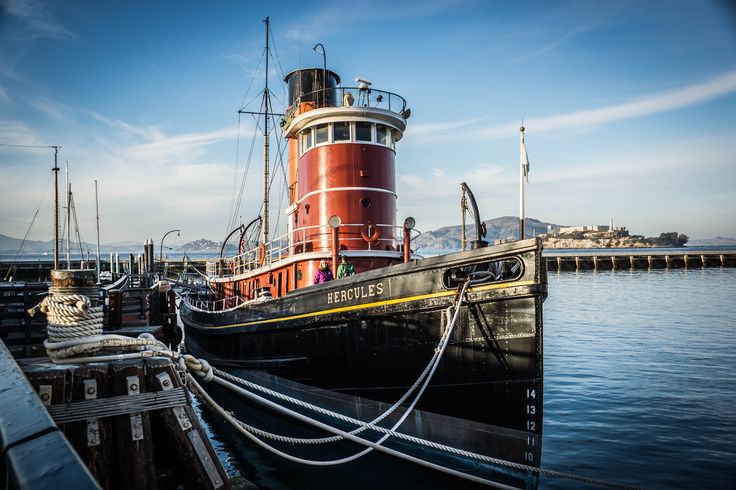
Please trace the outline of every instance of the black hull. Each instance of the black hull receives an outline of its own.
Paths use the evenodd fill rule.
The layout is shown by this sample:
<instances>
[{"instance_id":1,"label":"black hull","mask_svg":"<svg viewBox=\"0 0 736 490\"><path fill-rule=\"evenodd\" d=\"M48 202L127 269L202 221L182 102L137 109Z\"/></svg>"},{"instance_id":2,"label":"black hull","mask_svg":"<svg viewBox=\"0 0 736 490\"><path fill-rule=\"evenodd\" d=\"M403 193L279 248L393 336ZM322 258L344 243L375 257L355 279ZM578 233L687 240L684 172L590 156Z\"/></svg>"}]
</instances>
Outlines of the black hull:
<instances>
[{"instance_id":1,"label":"black hull","mask_svg":"<svg viewBox=\"0 0 736 490\"><path fill-rule=\"evenodd\" d=\"M517 270L500 274L491 281L469 288L449 344L428 387L411 416L399 427L402 432L497 458L538 466L541 454L542 404L542 303L546 294L546 274L541 263L541 243L535 239L464 252L376 270L293 292L282 298L256 302L228 312L207 312L182 303L181 314L186 330L186 349L224 369L319 404L334 405L335 410L368 421L402 396L427 366L449 321L445 311L454 302L457 290L447 271L470 271L501 260L520 265ZM526 487L535 479L524 477ZM425 455L439 461L440 455ZM413 448L417 455L426 450Z\"/></svg>"}]
</instances>

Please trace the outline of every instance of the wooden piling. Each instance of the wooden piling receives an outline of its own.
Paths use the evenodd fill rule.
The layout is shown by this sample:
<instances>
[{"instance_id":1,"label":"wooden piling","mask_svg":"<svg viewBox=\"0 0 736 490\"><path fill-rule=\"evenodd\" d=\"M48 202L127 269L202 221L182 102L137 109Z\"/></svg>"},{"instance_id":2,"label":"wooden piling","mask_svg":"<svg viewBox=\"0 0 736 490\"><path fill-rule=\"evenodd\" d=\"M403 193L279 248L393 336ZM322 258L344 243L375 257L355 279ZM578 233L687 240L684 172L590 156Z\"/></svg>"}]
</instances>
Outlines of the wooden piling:
<instances>
[{"instance_id":1,"label":"wooden piling","mask_svg":"<svg viewBox=\"0 0 736 490\"><path fill-rule=\"evenodd\" d=\"M87 467L101 486L106 489L114 488L115 477L113 456L111 419L106 417L89 419L85 421L69 423L66 432L68 438L81 458L85 461ZM71 402L76 402L110 397L110 387L107 364L99 363L76 366L71 374Z\"/></svg>"},{"instance_id":2,"label":"wooden piling","mask_svg":"<svg viewBox=\"0 0 736 490\"><path fill-rule=\"evenodd\" d=\"M162 427L168 441L167 446L171 447L170 455L177 459L177 466L185 472L188 481L193 488L212 489L230 489L226 473L220 462L216 453L212 446L202 442L207 440L207 435L199 422L191 405L158 410L152 418L158 427ZM161 391L166 391L183 386L179 376L171 363L167 359L160 358L146 360L147 385Z\"/></svg>"},{"instance_id":3,"label":"wooden piling","mask_svg":"<svg viewBox=\"0 0 736 490\"><path fill-rule=\"evenodd\" d=\"M127 414L114 417L113 423L116 433L116 441L118 476L118 481L120 488L153 489L157 488L152 438L149 414L145 412ZM135 396L145 391L144 385L145 377L143 362L140 360L116 362L110 366L112 389L112 396L119 396L124 395Z\"/></svg>"}]
</instances>

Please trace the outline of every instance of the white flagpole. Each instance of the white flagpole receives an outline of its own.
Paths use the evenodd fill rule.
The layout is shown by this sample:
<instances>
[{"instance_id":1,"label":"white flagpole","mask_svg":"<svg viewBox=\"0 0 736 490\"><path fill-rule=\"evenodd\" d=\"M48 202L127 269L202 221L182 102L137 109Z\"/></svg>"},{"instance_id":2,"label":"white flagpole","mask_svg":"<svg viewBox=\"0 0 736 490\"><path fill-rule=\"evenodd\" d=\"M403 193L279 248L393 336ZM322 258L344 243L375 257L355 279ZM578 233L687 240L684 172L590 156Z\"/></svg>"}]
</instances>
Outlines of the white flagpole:
<instances>
[{"instance_id":1,"label":"white flagpole","mask_svg":"<svg viewBox=\"0 0 736 490\"><path fill-rule=\"evenodd\" d=\"M524 184L525 176L525 159L524 136L524 126L520 126L520 131L520 212L519 216L520 220L519 227L520 225L520 239L525 239L525 224L524 220L525 214L524 204L525 199L524 192L525 188Z\"/></svg>"}]
</instances>

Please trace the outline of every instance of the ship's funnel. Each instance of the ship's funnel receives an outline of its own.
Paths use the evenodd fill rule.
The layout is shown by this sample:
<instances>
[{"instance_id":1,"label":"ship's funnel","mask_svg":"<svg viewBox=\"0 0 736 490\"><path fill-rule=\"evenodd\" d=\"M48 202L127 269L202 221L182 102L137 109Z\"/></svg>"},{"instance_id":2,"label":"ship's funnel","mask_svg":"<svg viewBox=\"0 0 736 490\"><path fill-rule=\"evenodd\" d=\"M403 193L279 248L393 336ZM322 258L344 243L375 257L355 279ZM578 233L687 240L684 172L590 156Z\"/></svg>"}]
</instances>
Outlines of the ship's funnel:
<instances>
[{"instance_id":1,"label":"ship's funnel","mask_svg":"<svg viewBox=\"0 0 736 490\"><path fill-rule=\"evenodd\" d=\"M335 106L337 98L337 92L334 90L340 82L340 77L334 72L320 68L308 68L293 71L286 76L284 81L288 83L289 97L289 105L292 106L294 102L301 98L301 102L312 102L318 107L331 106ZM326 78L326 82L322 83L324 78Z\"/></svg>"}]
</instances>

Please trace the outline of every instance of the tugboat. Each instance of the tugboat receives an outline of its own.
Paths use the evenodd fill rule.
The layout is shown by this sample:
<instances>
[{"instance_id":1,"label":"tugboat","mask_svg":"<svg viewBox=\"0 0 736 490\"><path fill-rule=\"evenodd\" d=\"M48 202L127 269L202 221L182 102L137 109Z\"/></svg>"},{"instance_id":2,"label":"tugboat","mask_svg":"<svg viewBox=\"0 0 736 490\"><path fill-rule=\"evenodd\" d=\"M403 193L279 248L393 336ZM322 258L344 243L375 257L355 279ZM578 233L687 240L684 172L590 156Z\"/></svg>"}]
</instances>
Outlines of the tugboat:
<instances>
[{"instance_id":1,"label":"tugboat","mask_svg":"<svg viewBox=\"0 0 736 490\"><path fill-rule=\"evenodd\" d=\"M483 228L471 190L463 182L462 189L474 210L476 236L463 251L424 259L411 250L415 219L409 218L397 225L395 159L410 113L405 100L398 95L373 88L368 80L358 79L356 88L342 86L339 74L325 68L297 69L286 75L290 104L281 121L282 136L288 141L288 228L285 236L269 239L267 195L259 218L251 222L262 226L258 242L248 245L242 228L239 255L208 264L209 296L185 298L180 307L188 351L223 370L294 397L370 422L407 393L443 344L443 353L420 399L396 431L436 443L529 466L540 466L542 428L542 305L547 293L547 279L538 238L490 246L483 239ZM506 484L534 489L536 473L456 457L433 448L390 438L384 444L418 458ZM315 276L326 275L326 264L334 274L345 259L356 273L315 284ZM263 107L270 114L267 82ZM268 190L268 145L264 186ZM267 146L269 130L267 121L263 126ZM387 417L387 422L397 421L400 413ZM451 325L449 338L442 337Z\"/></svg>"}]
</instances>

